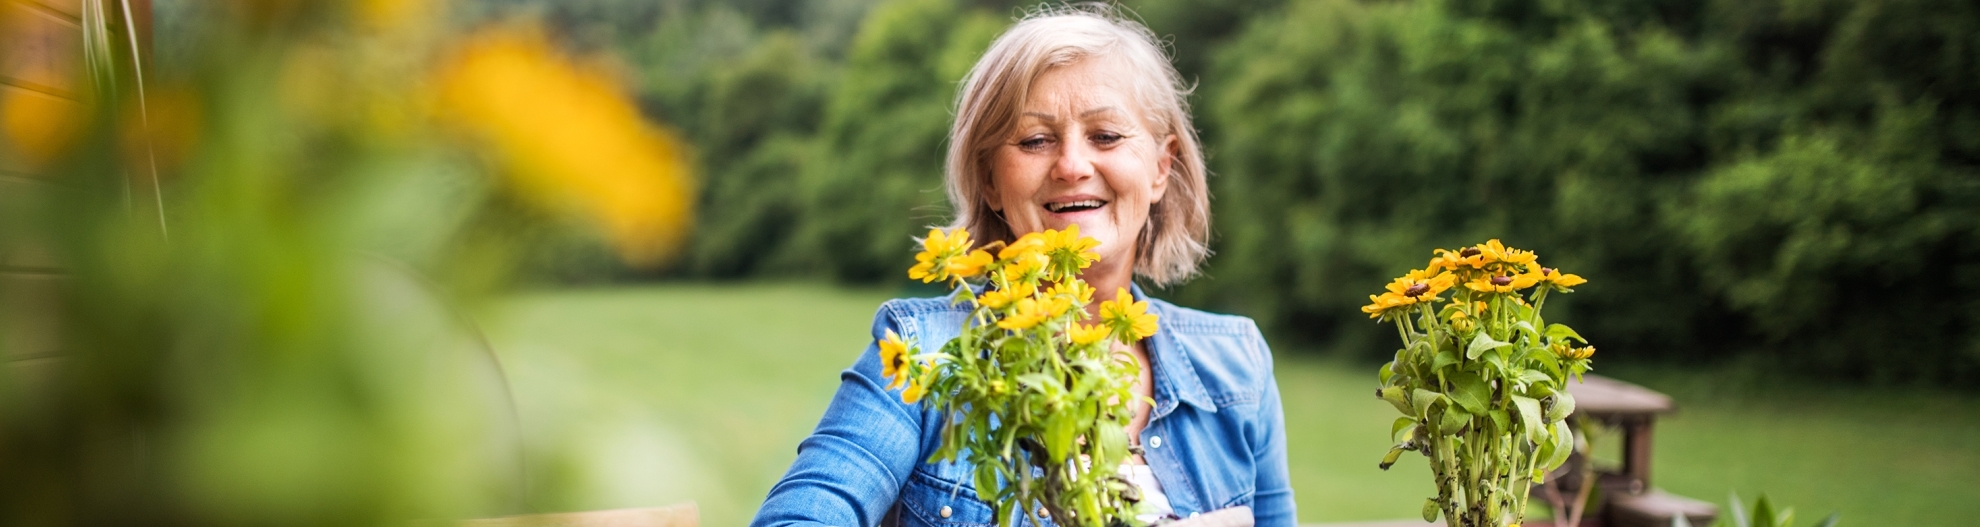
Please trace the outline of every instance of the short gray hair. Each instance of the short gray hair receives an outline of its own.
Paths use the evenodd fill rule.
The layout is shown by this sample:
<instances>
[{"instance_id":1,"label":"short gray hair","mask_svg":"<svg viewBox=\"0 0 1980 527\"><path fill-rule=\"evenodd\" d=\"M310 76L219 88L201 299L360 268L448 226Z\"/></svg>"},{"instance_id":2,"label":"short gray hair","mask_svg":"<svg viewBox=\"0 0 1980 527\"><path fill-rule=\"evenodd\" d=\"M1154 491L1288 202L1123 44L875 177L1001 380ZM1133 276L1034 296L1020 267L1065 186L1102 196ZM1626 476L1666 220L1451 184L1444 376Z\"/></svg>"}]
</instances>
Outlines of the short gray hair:
<instances>
[{"instance_id":1,"label":"short gray hair","mask_svg":"<svg viewBox=\"0 0 1980 527\"><path fill-rule=\"evenodd\" d=\"M1032 82L1049 69L1093 56L1123 60L1135 77L1132 96L1141 104L1141 116L1155 127L1157 133L1175 135L1179 148L1171 167L1165 198L1151 205L1149 216L1137 238L1135 274L1162 286L1176 285L1195 275L1209 252L1209 199L1202 148L1188 112L1187 97L1191 89L1182 80L1152 31L1102 3L1046 8L1029 14L996 39L964 79L958 97L945 168L947 194L957 213L951 228L968 228L981 243L1015 240L1015 234L989 204L991 154L1010 134Z\"/></svg>"}]
</instances>

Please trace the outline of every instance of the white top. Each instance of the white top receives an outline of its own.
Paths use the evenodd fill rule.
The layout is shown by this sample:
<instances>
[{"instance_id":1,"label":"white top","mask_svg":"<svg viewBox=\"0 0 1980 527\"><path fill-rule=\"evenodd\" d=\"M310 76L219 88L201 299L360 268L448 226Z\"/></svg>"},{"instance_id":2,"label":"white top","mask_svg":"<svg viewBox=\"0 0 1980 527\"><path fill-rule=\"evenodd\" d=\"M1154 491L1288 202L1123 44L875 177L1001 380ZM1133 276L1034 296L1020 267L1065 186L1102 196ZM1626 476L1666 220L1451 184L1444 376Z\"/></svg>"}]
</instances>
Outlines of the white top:
<instances>
[{"instance_id":1,"label":"white top","mask_svg":"<svg viewBox=\"0 0 1980 527\"><path fill-rule=\"evenodd\" d=\"M1173 513L1173 509L1166 496L1159 481L1155 477L1150 466L1144 465L1123 464L1120 473L1140 490L1142 498L1139 504L1136 519L1144 525L1150 524Z\"/></svg>"}]
</instances>

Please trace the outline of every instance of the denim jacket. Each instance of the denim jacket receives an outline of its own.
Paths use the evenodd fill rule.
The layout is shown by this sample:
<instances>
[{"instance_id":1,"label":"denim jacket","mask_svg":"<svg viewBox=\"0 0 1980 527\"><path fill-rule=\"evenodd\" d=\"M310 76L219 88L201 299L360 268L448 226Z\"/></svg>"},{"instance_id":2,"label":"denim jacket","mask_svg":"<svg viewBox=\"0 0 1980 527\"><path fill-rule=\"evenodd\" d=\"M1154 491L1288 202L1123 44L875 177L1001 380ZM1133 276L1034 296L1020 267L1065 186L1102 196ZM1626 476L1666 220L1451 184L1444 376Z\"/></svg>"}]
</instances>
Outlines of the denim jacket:
<instances>
[{"instance_id":1,"label":"denim jacket","mask_svg":"<svg viewBox=\"0 0 1980 527\"><path fill-rule=\"evenodd\" d=\"M1147 343L1153 370L1155 405L1139 437L1146 458L1178 516L1242 505L1252 507L1258 527L1285 527L1295 525L1295 508L1288 475L1283 416L1270 353L1254 322L1244 317L1211 314L1144 297L1138 286L1131 294L1149 302L1149 312L1159 316L1159 329ZM928 463L939 442L940 416L931 405L903 403L898 391L886 391L876 345L869 345L852 367L841 373L841 385L813 433L799 444L797 459L770 492L752 526L873 526L889 515L904 526L994 526L993 507L979 500L971 482L972 467L965 461ZM948 298L896 299L881 305L871 329L875 342L890 329L926 350L937 349L958 334L970 306L951 304ZM1030 525L1022 517L1014 525Z\"/></svg>"}]
</instances>

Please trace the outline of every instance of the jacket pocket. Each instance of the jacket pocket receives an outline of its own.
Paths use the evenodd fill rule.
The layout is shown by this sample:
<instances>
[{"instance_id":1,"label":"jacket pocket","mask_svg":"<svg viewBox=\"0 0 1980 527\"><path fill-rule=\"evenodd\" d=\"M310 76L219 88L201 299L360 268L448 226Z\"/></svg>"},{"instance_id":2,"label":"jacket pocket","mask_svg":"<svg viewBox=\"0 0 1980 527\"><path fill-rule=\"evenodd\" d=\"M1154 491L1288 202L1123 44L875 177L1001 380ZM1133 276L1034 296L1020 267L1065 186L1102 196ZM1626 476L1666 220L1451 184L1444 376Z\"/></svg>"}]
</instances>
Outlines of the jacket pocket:
<instances>
[{"instance_id":1,"label":"jacket pocket","mask_svg":"<svg viewBox=\"0 0 1980 527\"><path fill-rule=\"evenodd\" d=\"M956 481L946 480L925 472L931 466L924 464L914 471L899 497L901 507L903 524L909 526L972 526L977 527L994 525L994 512L990 505L978 500L975 489L967 484L958 485Z\"/></svg>"}]
</instances>

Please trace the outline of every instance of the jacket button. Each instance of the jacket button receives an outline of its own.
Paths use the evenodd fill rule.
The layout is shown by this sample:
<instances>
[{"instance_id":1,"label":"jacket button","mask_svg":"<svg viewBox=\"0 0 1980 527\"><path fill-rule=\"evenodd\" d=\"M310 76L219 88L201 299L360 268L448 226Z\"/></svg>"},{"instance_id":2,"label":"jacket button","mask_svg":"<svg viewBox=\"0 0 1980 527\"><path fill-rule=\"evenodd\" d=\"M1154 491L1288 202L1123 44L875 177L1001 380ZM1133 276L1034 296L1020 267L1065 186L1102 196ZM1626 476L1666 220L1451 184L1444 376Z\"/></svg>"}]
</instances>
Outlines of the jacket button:
<instances>
[{"instance_id":1,"label":"jacket button","mask_svg":"<svg viewBox=\"0 0 1980 527\"><path fill-rule=\"evenodd\" d=\"M1041 518L1050 518L1050 513L1046 508L1041 506L1037 511L1037 515Z\"/></svg>"},{"instance_id":2,"label":"jacket button","mask_svg":"<svg viewBox=\"0 0 1980 527\"><path fill-rule=\"evenodd\" d=\"M939 511L940 516L943 518L949 518L952 516L953 512L952 508L948 506L943 506Z\"/></svg>"},{"instance_id":3,"label":"jacket button","mask_svg":"<svg viewBox=\"0 0 1980 527\"><path fill-rule=\"evenodd\" d=\"M1159 448L1162 446L1163 442L1162 438L1159 436L1152 436L1149 440L1149 444L1150 448Z\"/></svg>"}]
</instances>

